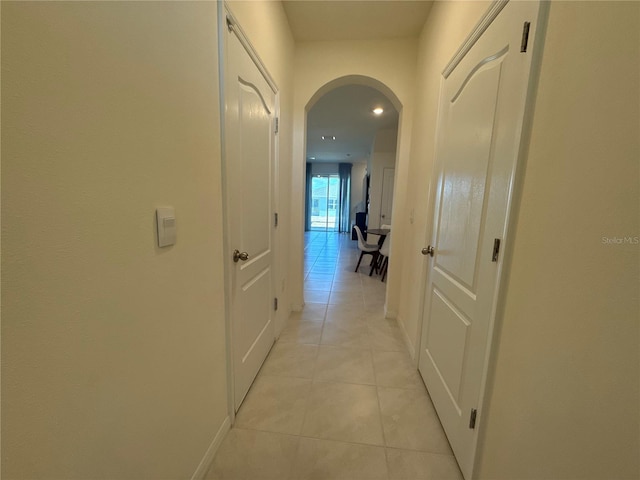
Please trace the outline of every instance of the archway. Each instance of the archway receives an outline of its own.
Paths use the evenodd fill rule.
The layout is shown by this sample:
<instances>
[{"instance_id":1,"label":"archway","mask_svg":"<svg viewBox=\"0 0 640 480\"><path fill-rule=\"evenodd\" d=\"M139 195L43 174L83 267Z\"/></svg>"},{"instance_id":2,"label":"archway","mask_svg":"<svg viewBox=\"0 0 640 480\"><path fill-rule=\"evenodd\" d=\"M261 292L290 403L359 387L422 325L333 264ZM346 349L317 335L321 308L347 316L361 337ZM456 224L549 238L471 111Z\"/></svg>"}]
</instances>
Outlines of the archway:
<instances>
[{"instance_id":1,"label":"archway","mask_svg":"<svg viewBox=\"0 0 640 480\"><path fill-rule=\"evenodd\" d=\"M303 160L300 171L300 175L293 178L295 184L299 181L304 186L308 180L306 173L308 142L307 134L308 130L308 114L319 101L328 94L342 87L355 86L368 87L375 90L391 104L397 113L398 119L396 126L397 133L393 132L393 151L390 155L393 169L400 158L400 140L402 136L403 117L405 113L402 102L393 90L380 80L369 76L353 74L339 77L322 84L310 95L305 103L302 114L304 127L296 132L301 145L302 155L296 155L297 158ZM304 285L303 279L305 278L304 263L304 245L303 232L305 228L305 221L294 224L295 235L300 235L301 246L300 251L300 267L301 281L298 285ZM373 223L376 228L380 226L380 212L382 186L382 168L375 174L380 175L379 181L380 185L376 184L376 195L377 209L376 218ZM304 192L301 196L301 210L304 211L305 197ZM301 220L307 217L302 211ZM390 184L393 189L393 176ZM371 164L369 164L369 175L371 172ZM303 299L303 291L299 292ZM394 203L394 210L398 207ZM294 138L294 144L298 142ZM370 206L365 203L367 209ZM300 306L304 303L300 301Z\"/></svg>"},{"instance_id":2,"label":"archway","mask_svg":"<svg viewBox=\"0 0 640 480\"><path fill-rule=\"evenodd\" d=\"M315 92L305 105L305 115L313 106L317 101L330 91L338 87L348 85L359 85L371 87L379 91L390 100L398 112L402 112L402 103L393 91L384 83L374 78L362 75L347 75L335 79L326 83L319 88Z\"/></svg>"}]
</instances>

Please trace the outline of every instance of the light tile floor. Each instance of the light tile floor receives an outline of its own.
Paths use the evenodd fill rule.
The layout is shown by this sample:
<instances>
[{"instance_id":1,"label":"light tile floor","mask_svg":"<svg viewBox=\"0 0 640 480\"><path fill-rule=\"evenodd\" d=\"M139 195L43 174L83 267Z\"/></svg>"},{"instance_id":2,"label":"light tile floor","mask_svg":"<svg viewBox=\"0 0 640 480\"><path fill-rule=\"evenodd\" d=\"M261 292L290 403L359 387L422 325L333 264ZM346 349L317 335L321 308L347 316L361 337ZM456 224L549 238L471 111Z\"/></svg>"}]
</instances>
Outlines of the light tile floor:
<instances>
[{"instance_id":1,"label":"light tile floor","mask_svg":"<svg viewBox=\"0 0 640 480\"><path fill-rule=\"evenodd\" d=\"M384 318L385 285L376 274L369 278L368 257L363 260L360 273L353 273L360 253L349 236L334 233L308 232L305 239L305 309L292 315L269 355L238 413L235 424L223 442L207 475L208 480L310 479L321 480L431 480L462 479L461 475L425 387L409 356L397 323Z\"/></svg>"}]
</instances>

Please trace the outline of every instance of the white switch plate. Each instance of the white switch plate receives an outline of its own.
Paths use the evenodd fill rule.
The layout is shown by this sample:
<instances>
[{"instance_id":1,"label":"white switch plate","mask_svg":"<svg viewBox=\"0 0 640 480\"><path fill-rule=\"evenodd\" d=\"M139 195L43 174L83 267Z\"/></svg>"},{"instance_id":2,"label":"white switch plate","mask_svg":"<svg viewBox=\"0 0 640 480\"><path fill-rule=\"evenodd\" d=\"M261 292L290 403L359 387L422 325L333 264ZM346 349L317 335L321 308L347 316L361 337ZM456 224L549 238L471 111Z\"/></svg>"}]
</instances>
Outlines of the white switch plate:
<instances>
[{"instance_id":1,"label":"white switch plate","mask_svg":"<svg viewBox=\"0 0 640 480\"><path fill-rule=\"evenodd\" d=\"M176 243L176 221L174 207L159 207L156 211L158 242L158 247L165 247L173 245Z\"/></svg>"}]
</instances>

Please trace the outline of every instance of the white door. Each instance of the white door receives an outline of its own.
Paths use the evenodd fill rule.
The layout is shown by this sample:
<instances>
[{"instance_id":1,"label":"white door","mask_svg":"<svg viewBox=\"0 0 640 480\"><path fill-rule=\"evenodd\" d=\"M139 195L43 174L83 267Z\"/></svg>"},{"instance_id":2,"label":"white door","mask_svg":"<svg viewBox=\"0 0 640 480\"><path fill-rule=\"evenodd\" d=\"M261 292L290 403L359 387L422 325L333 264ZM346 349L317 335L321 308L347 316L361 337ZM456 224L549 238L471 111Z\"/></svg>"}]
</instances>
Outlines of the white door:
<instances>
[{"instance_id":1,"label":"white door","mask_svg":"<svg viewBox=\"0 0 640 480\"><path fill-rule=\"evenodd\" d=\"M384 168L383 171L382 197L381 206L380 225L386 224L391 225L392 210L393 202L394 177L395 169L391 168Z\"/></svg>"},{"instance_id":2,"label":"white door","mask_svg":"<svg viewBox=\"0 0 640 480\"><path fill-rule=\"evenodd\" d=\"M273 253L272 244L272 194L275 142L275 92L232 29L225 28L226 41L225 68L225 152L226 222L228 230L227 260L230 283L231 341L233 372L234 407L238 409L274 341L272 270Z\"/></svg>"},{"instance_id":3,"label":"white door","mask_svg":"<svg viewBox=\"0 0 640 480\"><path fill-rule=\"evenodd\" d=\"M441 85L435 180L435 196L431 245L434 250L429 260L428 279L425 294L419 368L462 471L467 480L472 476L478 431L482 414L481 405L503 254L494 257L494 243L504 243L515 167L518 155L529 81L534 34L538 21L539 6L537 2L510 2L497 16L453 70L446 70ZM531 22L527 46L521 48L525 22ZM475 426L472 419L472 410L476 410Z\"/></svg>"}]
</instances>

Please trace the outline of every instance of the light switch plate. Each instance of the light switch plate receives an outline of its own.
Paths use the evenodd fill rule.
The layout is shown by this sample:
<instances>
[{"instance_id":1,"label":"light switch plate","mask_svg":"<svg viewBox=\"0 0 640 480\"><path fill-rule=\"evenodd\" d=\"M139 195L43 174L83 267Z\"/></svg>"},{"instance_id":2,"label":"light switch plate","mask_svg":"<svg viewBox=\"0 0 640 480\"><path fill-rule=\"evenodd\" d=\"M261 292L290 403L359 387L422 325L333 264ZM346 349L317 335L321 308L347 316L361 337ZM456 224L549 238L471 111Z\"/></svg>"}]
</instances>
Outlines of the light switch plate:
<instances>
[{"instance_id":1,"label":"light switch plate","mask_svg":"<svg viewBox=\"0 0 640 480\"><path fill-rule=\"evenodd\" d=\"M158 247L165 247L173 245L176 243L176 224L175 211L173 207L158 207L156 212L158 243Z\"/></svg>"}]
</instances>

